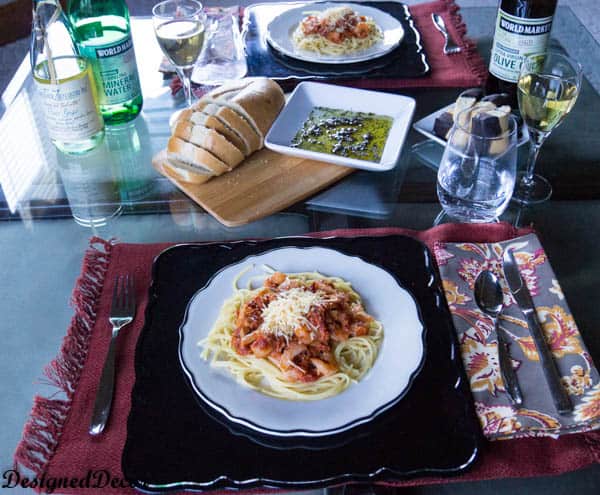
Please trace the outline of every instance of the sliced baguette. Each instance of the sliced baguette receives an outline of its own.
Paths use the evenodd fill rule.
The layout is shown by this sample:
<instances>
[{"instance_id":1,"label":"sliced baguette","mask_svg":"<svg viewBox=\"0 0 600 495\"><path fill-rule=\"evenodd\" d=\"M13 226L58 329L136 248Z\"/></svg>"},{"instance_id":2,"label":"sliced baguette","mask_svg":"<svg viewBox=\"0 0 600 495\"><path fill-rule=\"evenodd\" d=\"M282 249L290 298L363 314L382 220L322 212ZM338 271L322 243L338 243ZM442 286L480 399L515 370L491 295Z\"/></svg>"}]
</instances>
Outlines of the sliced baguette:
<instances>
[{"instance_id":1,"label":"sliced baguette","mask_svg":"<svg viewBox=\"0 0 600 495\"><path fill-rule=\"evenodd\" d=\"M226 172L228 168L226 164L206 150L192 143L186 141L173 135L168 141L167 150L167 154L169 162L176 167L185 168L199 174L206 175L210 177L222 174ZM222 170L216 173L215 170Z\"/></svg>"},{"instance_id":2,"label":"sliced baguette","mask_svg":"<svg viewBox=\"0 0 600 495\"><path fill-rule=\"evenodd\" d=\"M215 104L206 99L202 99L193 106L195 110L200 111L208 115L212 115L219 118L229 126L240 134L249 145L249 149L253 152L263 147L263 141L262 137L243 116L228 106L221 105L217 99Z\"/></svg>"},{"instance_id":3,"label":"sliced baguette","mask_svg":"<svg viewBox=\"0 0 600 495\"><path fill-rule=\"evenodd\" d=\"M248 156L253 152L247 140L238 132L219 117L201 112L194 111L189 118L190 122L213 129L221 134L231 142L238 149L246 156Z\"/></svg>"},{"instance_id":4,"label":"sliced baguette","mask_svg":"<svg viewBox=\"0 0 600 495\"><path fill-rule=\"evenodd\" d=\"M160 163L161 167L166 174L173 179L184 182L194 184L203 184L209 181L214 176L201 174L190 165L182 162L173 161L172 159L166 159Z\"/></svg>"},{"instance_id":5,"label":"sliced baguette","mask_svg":"<svg viewBox=\"0 0 600 495\"><path fill-rule=\"evenodd\" d=\"M277 116L285 104L285 96L280 86L275 82L266 78L261 78L255 80L243 89L239 91L233 91L226 93L221 97L221 101L226 100L229 105L250 121L250 122L264 139L274 121Z\"/></svg>"},{"instance_id":6,"label":"sliced baguette","mask_svg":"<svg viewBox=\"0 0 600 495\"><path fill-rule=\"evenodd\" d=\"M232 93L228 93L226 96L228 97L222 97L217 99L213 99L206 97L204 99L207 104L214 104L225 108L225 107L230 109L240 116L241 118L247 122L254 133L258 135L261 143L260 147L264 146L263 145L264 139L264 134L261 132L253 118L246 111L242 106L234 102L227 98L236 94L236 92Z\"/></svg>"},{"instance_id":7,"label":"sliced baguette","mask_svg":"<svg viewBox=\"0 0 600 495\"><path fill-rule=\"evenodd\" d=\"M223 171L221 168L212 170L218 175L231 170L244 160L244 154L221 134L213 129L187 121L179 121L176 126L173 135L198 146L208 151L224 163L226 167Z\"/></svg>"}]
</instances>

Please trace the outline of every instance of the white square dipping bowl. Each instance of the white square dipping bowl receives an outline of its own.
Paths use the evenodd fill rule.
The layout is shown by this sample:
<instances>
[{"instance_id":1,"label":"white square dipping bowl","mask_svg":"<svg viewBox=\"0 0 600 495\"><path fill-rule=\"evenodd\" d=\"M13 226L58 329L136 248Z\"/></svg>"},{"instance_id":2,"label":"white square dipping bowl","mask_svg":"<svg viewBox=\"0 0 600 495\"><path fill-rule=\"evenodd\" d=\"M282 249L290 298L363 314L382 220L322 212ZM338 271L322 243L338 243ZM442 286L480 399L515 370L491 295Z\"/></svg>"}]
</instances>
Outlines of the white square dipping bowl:
<instances>
[{"instance_id":1,"label":"white square dipping bowl","mask_svg":"<svg viewBox=\"0 0 600 495\"><path fill-rule=\"evenodd\" d=\"M406 96L311 82L301 82L295 89L265 138L265 146L274 151L284 154L370 171L381 172L393 169L397 164L412 118L416 104L414 99ZM355 112L369 112L382 116L390 116L393 120L380 162L376 162L350 158L333 154L317 152L291 146L294 137L316 106Z\"/></svg>"}]
</instances>

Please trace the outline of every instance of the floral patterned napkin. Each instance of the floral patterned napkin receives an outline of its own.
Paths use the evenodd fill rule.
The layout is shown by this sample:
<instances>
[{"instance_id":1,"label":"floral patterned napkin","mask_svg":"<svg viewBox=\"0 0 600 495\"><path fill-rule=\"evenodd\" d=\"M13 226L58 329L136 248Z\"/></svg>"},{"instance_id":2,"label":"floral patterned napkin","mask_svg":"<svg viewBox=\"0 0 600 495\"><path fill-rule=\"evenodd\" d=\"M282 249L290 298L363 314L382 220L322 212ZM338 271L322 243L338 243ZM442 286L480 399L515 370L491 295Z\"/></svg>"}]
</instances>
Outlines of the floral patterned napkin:
<instances>
[{"instance_id":1,"label":"floral patterned napkin","mask_svg":"<svg viewBox=\"0 0 600 495\"><path fill-rule=\"evenodd\" d=\"M434 248L447 299L457 333L464 364L474 397L476 408L485 436L489 439L502 439L537 436L556 436L600 428L600 376L585 346L558 282L539 240L534 233L508 241L488 244L466 243L437 243ZM513 249L522 275L531 293L540 320L565 387L574 405L574 413L569 416L561 416L556 412L525 318L505 283L502 267L502 254L507 247ZM495 272L502 282L504 297L504 309L499 322L510 342L509 351L523 395L522 407L512 407L499 372L496 335L491 319L478 309L473 296L474 283L478 274L486 268Z\"/></svg>"}]
</instances>

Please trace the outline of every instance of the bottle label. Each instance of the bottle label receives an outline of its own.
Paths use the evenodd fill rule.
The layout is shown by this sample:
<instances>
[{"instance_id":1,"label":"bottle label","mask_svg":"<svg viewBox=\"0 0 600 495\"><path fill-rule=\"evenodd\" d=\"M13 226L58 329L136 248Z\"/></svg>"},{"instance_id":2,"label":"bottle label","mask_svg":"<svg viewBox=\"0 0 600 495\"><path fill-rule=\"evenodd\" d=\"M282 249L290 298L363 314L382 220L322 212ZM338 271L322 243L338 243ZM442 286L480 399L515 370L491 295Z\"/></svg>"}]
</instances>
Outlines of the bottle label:
<instances>
[{"instance_id":1,"label":"bottle label","mask_svg":"<svg viewBox=\"0 0 600 495\"><path fill-rule=\"evenodd\" d=\"M513 16L499 8L492 50L489 71L498 78L510 82L517 82L523 59L530 54L544 52L549 39L553 16L542 18L524 18Z\"/></svg>"},{"instance_id":2,"label":"bottle label","mask_svg":"<svg viewBox=\"0 0 600 495\"><path fill-rule=\"evenodd\" d=\"M103 129L103 123L94 100L94 95L89 70L87 69L74 79L56 84L41 82L36 79L37 92L40 97L46 122L51 139L64 142L73 142L90 138Z\"/></svg>"},{"instance_id":3,"label":"bottle label","mask_svg":"<svg viewBox=\"0 0 600 495\"><path fill-rule=\"evenodd\" d=\"M80 46L81 55L92 60L99 96L99 103L101 107L123 103L139 96L141 92L133 43L130 35L127 35L117 42L103 45L84 45Z\"/></svg>"}]
</instances>

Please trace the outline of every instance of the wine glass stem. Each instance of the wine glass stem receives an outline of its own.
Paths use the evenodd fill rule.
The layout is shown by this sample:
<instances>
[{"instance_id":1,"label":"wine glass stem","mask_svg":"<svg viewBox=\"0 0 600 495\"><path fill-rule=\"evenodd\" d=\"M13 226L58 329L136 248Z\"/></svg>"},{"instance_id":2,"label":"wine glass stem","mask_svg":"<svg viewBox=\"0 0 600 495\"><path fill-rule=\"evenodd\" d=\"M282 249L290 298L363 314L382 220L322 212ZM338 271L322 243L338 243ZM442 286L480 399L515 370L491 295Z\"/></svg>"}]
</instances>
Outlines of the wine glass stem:
<instances>
[{"instance_id":1,"label":"wine glass stem","mask_svg":"<svg viewBox=\"0 0 600 495\"><path fill-rule=\"evenodd\" d=\"M532 188L534 184L534 171L539 152L546 137L545 134L529 129L530 139L530 145L526 173L522 178L521 183L524 188Z\"/></svg>"},{"instance_id":2,"label":"wine glass stem","mask_svg":"<svg viewBox=\"0 0 600 495\"><path fill-rule=\"evenodd\" d=\"M193 70L193 66L191 67L184 67L179 69L180 73L180 77L183 85L185 98L187 106L189 108L192 104L191 77Z\"/></svg>"}]
</instances>

